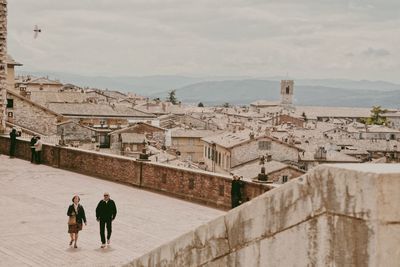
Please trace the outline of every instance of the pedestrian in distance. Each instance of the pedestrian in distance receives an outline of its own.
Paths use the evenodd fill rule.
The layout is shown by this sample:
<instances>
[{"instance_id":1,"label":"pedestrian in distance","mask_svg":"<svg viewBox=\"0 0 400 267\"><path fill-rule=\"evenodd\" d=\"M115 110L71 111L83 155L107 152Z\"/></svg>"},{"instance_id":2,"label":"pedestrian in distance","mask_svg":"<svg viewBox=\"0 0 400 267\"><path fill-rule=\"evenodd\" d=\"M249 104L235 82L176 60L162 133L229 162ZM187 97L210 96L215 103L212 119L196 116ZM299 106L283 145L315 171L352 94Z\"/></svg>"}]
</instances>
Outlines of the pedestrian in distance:
<instances>
[{"instance_id":1,"label":"pedestrian in distance","mask_svg":"<svg viewBox=\"0 0 400 267\"><path fill-rule=\"evenodd\" d=\"M35 150L36 162L37 164L41 164L42 160L42 150L43 144L41 140L41 138L42 137L38 136L35 138L37 139L35 145L34 143Z\"/></svg>"},{"instance_id":2,"label":"pedestrian in distance","mask_svg":"<svg viewBox=\"0 0 400 267\"><path fill-rule=\"evenodd\" d=\"M234 208L242 204L242 195L241 191L243 186L244 186L244 182L241 180L239 176L235 175L234 174L231 184L231 207Z\"/></svg>"},{"instance_id":3,"label":"pedestrian in distance","mask_svg":"<svg viewBox=\"0 0 400 267\"><path fill-rule=\"evenodd\" d=\"M17 132L15 128L14 127L10 133L10 149L9 154L10 158L16 157L15 156L16 148Z\"/></svg>"},{"instance_id":4,"label":"pedestrian in distance","mask_svg":"<svg viewBox=\"0 0 400 267\"><path fill-rule=\"evenodd\" d=\"M105 248L106 247L105 226L107 229L107 244L110 245L110 241L112 230L112 222L115 218L117 214L117 211L115 203L111 198L110 200L110 194L106 192L105 194L104 192L104 199L101 200L98 204L96 210L96 218L99 223L100 228L101 248Z\"/></svg>"},{"instance_id":5,"label":"pedestrian in distance","mask_svg":"<svg viewBox=\"0 0 400 267\"><path fill-rule=\"evenodd\" d=\"M35 161L36 155L35 150L35 146L34 146L37 140L35 135L31 138L30 142L31 154L31 163L34 163Z\"/></svg>"},{"instance_id":6,"label":"pedestrian in distance","mask_svg":"<svg viewBox=\"0 0 400 267\"><path fill-rule=\"evenodd\" d=\"M81 231L83 226L83 222L87 226L87 222L84 209L82 205L78 202L80 202L80 198L78 195L74 195L72 199L72 203L68 208L67 212L67 216L69 216L68 223L68 232L70 235L71 239L69 244L71 247L73 243L74 244L74 248L77 248L78 235L79 231Z\"/></svg>"}]
</instances>

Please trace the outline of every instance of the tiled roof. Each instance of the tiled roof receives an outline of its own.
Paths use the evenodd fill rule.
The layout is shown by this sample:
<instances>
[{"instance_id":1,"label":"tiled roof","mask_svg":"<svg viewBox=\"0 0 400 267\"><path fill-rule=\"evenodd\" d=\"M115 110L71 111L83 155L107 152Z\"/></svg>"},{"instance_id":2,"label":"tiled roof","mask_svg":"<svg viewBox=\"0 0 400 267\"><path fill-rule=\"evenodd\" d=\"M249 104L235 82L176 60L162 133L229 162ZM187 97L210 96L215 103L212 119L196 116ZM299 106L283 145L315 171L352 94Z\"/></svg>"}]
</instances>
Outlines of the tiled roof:
<instances>
[{"instance_id":1,"label":"tiled roof","mask_svg":"<svg viewBox=\"0 0 400 267\"><path fill-rule=\"evenodd\" d=\"M294 114L296 116L302 116L303 112L304 112L307 118L311 119L315 119L318 117L328 117L343 118L350 117L354 118L363 117L369 117L371 113L369 108L342 107L334 107L314 106L296 106Z\"/></svg>"},{"instance_id":2,"label":"tiled roof","mask_svg":"<svg viewBox=\"0 0 400 267\"><path fill-rule=\"evenodd\" d=\"M46 104L51 102L66 103L64 102L71 103L81 103L85 101L86 97L84 93L78 92L64 92L42 91L32 91L30 97L31 100L38 103L42 105L46 105Z\"/></svg>"},{"instance_id":3,"label":"tiled roof","mask_svg":"<svg viewBox=\"0 0 400 267\"><path fill-rule=\"evenodd\" d=\"M262 100L259 100L255 101L249 104L252 106L260 107L267 106L271 107L275 106L279 106L281 104L280 101L272 101Z\"/></svg>"},{"instance_id":4,"label":"tiled roof","mask_svg":"<svg viewBox=\"0 0 400 267\"><path fill-rule=\"evenodd\" d=\"M174 138L180 137L184 137L201 138L209 136L216 135L221 133L221 131L203 130L190 129L186 129L176 128L177 129L172 129L171 133L171 137Z\"/></svg>"},{"instance_id":5,"label":"tiled roof","mask_svg":"<svg viewBox=\"0 0 400 267\"><path fill-rule=\"evenodd\" d=\"M144 143L142 142L146 141L146 138L144 134L130 133L121 133L121 135L122 143L126 143L139 144Z\"/></svg>"},{"instance_id":6,"label":"tiled roof","mask_svg":"<svg viewBox=\"0 0 400 267\"><path fill-rule=\"evenodd\" d=\"M114 108L108 104L103 104L81 103L49 103L48 108L56 112L64 115L77 116L81 115L82 116L91 116L114 117L155 117L151 114L145 113L134 109L122 106L115 106Z\"/></svg>"},{"instance_id":7,"label":"tiled roof","mask_svg":"<svg viewBox=\"0 0 400 267\"><path fill-rule=\"evenodd\" d=\"M243 176L243 179L246 180L251 181L251 179L256 178L261 171L262 164L261 166L258 160L253 161L253 162L238 166L238 167L232 169L231 172L236 175ZM294 168L289 165L276 161L272 160L274 161L266 162L264 166L265 168L266 174L268 174L287 168Z\"/></svg>"}]
</instances>

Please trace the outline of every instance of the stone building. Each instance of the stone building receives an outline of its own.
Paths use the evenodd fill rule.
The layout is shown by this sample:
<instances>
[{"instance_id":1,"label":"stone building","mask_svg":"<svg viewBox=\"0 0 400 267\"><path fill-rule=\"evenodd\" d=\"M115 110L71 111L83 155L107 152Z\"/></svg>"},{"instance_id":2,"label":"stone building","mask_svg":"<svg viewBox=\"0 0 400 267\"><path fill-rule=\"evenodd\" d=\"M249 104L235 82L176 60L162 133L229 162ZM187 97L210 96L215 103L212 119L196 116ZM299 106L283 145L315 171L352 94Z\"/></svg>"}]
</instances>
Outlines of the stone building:
<instances>
[{"instance_id":1,"label":"stone building","mask_svg":"<svg viewBox=\"0 0 400 267\"><path fill-rule=\"evenodd\" d=\"M7 90L7 105L6 107L7 121L16 125L47 136L54 135L57 133L57 124L63 120L63 116L60 114L29 100L29 99L23 97L19 94L11 90Z\"/></svg>"},{"instance_id":2,"label":"stone building","mask_svg":"<svg viewBox=\"0 0 400 267\"><path fill-rule=\"evenodd\" d=\"M192 115L186 114L184 115L179 117L179 121L187 126L191 128L194 128L200 130L218 130L218 125L211 121L206 119L205 116L200 115L200 117L198 118Z\"/></svg>"},{"instance_id":3,"label":"stone building","mask_svg":"<svg viewBox=\"0 0 400 267\"><path fill-rule=\"evenodd\" d=\"M153 145L160 148L165 144L165 140L166 130L162 128L143 122L139 122L124 128L115 130L109 133L110 138L111 148L115 151L121 151L121 152L125 151L123 144L123 139L130 140L133 138L129 139L129 135L136 136L134 135L139 135L144 136L140 138L140 143L143 143L144 140L149 141ZM131 147L131 150L140 151L139 148L134 149L134 147ZM124 138L121 137L124 136Z\"/></svg>"},{"instance_id":4,"label":"stone building","mask_svg":"<svg viewBox=\"0 0 400 267\"><path fill-rule=\"evenodd\" d=\"M273 160L287 162L298 162L299 158L299 153L305 151L302 149L269 136L261 136L255 137L251 131L245 130L238 132L227 132L219 135L203 138L204 145L203 149L205 164L208 170L224 173L230 172L232 168L247 162L249 162L259 158L260 156L271 155Z\"/></svg>"},{"instance_id":5,"label":"stone building","mask_svg":"<svg viewBox=\"0 0 400 267\"><path fill-rule=\"evenodd\" d=\"M303 128L305 124L305 122L304 118L291 116L292 115L283 114L279 114L273 122L274 125L280 125L285 124L294 126L298 128Z\"/></svg>"},{"instance_id":6,"label":"stone building","mask_svg":"<svg viewBox=\"0 0 400 267\"><path fill-rule=\"evenodd\" d=\"M7 89L11 90L15 90L15 72L14 67L17 66L22 66L22 64L15 61L11 56L7 54L6 58L7 70Z\"/></svg>"},{"instance_id":7,"label":"stone building","mask_svg":"<svg viewBox=\"0 0 400 267\"><path fill-rule=\"evenodd\" d=\"M147 141L145 136L144 134L134 133L121 133L119 142L121 146L120 150L122 155L128 156L132 156L138 158L140 153L145 149L147 145Z\"/></svg>"},{"instance_id":8,"label":"stone building","mask_svg":"<svg viewBox=\"0 0 400 267\"><path fill-rule=\"evenodd\" d=\"M258 182L258 176L261 172L261 167L265 167L265 173L268 177L268 182L274 183L278 183L280 184L285 183L292 179L296 178L304 174L306 172L296 167L281 162L272 160L271 161L267 161L264 165L260 165L260 162L257 158L257 160L237 166L231 170L232 173L243 177L243 180L249 181L253 181Z\"/></svg>"},{"instance_id":9,"label":"stone building","mask_svg":"<svg viewBox=\"0 0 400 267\"><path fill-rule=\"evenodd\" d=\"M335 139L344 138L352 138L360 140L400 140L400 130L379 125L366 125L358 123L354 123L350 125L336 127L332 129L325 131L324 134L327 137L331 137Z\"/></svg>"},{"instance_id":10,"label":"stone building","mask_svg":"<svg viewBox=\"0 0 400 267\"><path fill-rule=\"evenodd\" d=\"M344 153L333 150L328 150L323 147L319 147L314 151L307 151L303 153L300 153L300 159L299 163L303 166L305 170L309 170L314 167L320 164L331 163L331 164L346 163L361 163L362 160Z\"/></svg>"},{"instance_id":11,"label":"stone building","mask_svg":"<svg viewBox=\"0 0 400 267\"><path fill-rule=\"evenodd\" d=\"M215 135L222 132L218 132L210 130L181 129L180 128L171 130L171 149L175 151L179 151L182 160L188 160L194 162L199 162L203 161L203 143L201 139L205 137Z\"/></svg>"},{"instance_id":12,"label":"stone building","mask_svg":"<svg viewBox=\"0 0 400 267\"><path fill-rule=\"evenodd\" d=\"M6 128L6 118L7 92L6 94L7 86L7 67L6 63L7 47L7 0L0 0L0 134L5 132Z\"/></svg>"},{"instance_id":13,"label":"stone building","mask_svg":"<svg viewBox=\"0 0 400 267\"><path fill-rule=\"evenodd\" d=\"M400 129L400 111L397 110L397 111L388 112L384 114L388 121L388 125L393 128L398 129Z\"/></svg>"},{"instance_id":14,"label":"stone building","mask_svg":"<svg viewBox=\"0 0 400 267\"><path fill-rule=\"evenodd\" d=\"M51 91L56 92L60 91L63 86L64 85L60 82L56 80L52 80L46 77L42 77L22 76L17 79L15 83L15 87L19 90L22 90L22 88L26 88L23 90L30 91Z\"/></svg>"},{"instance_id":15,"label":"stone building","mask_svg":"<svg viewBox=\"0 0 400 267\"><path fill-rule=\"evenodd\" d=\"M66 146L67 145L79 146L82 144L87 143L91 143L97 140L99 135L96 130L91 128L72 121L66 121L57 124L57 135L60 136Z\"/></svg>"}]
</instances>

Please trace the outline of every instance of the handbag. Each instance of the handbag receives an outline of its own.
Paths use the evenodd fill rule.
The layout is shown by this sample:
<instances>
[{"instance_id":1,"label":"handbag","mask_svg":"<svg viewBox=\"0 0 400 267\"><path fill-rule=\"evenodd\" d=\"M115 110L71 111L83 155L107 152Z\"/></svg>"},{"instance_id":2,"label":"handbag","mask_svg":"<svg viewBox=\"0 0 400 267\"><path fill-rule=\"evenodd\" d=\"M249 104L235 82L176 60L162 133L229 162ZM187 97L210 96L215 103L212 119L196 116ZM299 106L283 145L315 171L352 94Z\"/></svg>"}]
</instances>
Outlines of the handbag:
<instances>
[{"instance_id":1,"label":"handbag","mask_svg":"<svg viewBox=\"0 0 400 267\"><path fill-rule=\"evenodd\" d=\"M70 216L69 215L68 224L69 225L75 225L77 223L76 218L76 216L74 215Z\"/></svg>"}]
</instances>

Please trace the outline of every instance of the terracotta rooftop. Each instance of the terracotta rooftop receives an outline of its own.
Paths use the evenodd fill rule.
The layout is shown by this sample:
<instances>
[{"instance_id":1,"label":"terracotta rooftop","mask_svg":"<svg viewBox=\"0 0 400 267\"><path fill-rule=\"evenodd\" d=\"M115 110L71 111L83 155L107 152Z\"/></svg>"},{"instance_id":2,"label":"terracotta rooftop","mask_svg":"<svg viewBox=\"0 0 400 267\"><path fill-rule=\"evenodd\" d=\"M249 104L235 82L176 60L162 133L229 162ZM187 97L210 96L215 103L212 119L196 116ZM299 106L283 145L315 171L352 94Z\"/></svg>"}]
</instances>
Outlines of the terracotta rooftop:
<instances>
[{"instance_id":1,"label":"terracotta rooftop","mask_svg":"<svg viewBox=\"0 0 400 267\"><path fill-rule=\"evenodd\" d=\"M214 135L221 134L221 131L204 130L190 129L186 129L176 128L171 130L171 137L174 138L180 137L184 137L201 138Z\"/></svg>"},{"instance_id":2,"label":"terracotta rooftop","mask_svg":"<svg viewBox=\"0 0 400 267\"><path fill-rule=\"evenodd\" d=\"M145 113L138 110L122 106L115 106L114 108L108 104L103 104L81 103L49 103L48 108L58 113L62 114L66 116L90 116L94 117L98 116L105 117L155 117L151 114Z\"/></svg>"},{"instance_id":3,"label":"terracotta rooftop","mask_svg":"<svg viewBox=\"0 0 400 267\"><path fill-rule=\"evenodd\" d=\"M260 165L259 160L256 160L249 163L242 165L239 166L232 169L231 172L236 175L243 176L243 179L249 181L253 181L250 179L256 178L260 172L261 170L262 165ZM264 166L266 171L266 174L269 174L285 168L294 168L289 165L276 161L272 160L274 161L266 162Z\"/></svg>"}]
</instances>

